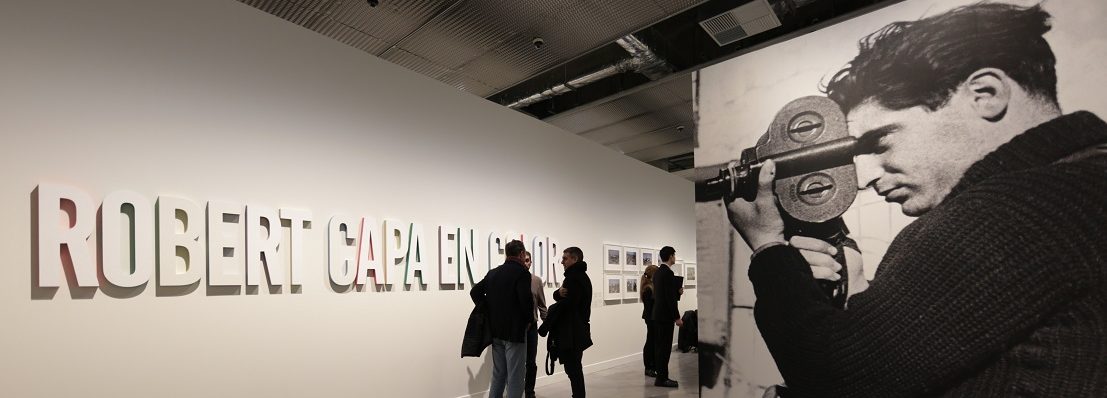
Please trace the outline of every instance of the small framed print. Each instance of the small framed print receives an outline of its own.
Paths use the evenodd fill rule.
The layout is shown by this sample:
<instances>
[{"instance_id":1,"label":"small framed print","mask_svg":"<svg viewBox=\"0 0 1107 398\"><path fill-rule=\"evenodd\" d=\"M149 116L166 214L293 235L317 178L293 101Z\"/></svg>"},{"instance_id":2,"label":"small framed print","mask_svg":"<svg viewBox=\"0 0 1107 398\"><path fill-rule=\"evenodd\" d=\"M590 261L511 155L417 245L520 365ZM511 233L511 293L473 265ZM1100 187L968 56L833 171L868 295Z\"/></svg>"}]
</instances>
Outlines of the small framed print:
<instances>
[{"instance_id":1,"label":"small framed print","mask_svg":"<svg viewBox=\"0 0 1107 398\"><path fill-rule=\"evenodd\" d=\"M624 281L622 275L605 275L605 281L604 300L619 300L623 298L623 293L622 293Z\"/></svg>"},{"instance_id":2,"label":"small framed print","mask_svg":"<svg viewBox=\"0 0 1107 398\"><path fill-rule=\"evenodd\" d=\"M685 272L685 286L691 288L695 288L697 284L697 280L698 276L697 271L697 264L690 262L684 264Z\"/></svg>"},{"instance_id":3,"label":"small framed print","mask_svg":"<svg viewBox=\"0 0 1107 398\"><path fill-rule=\"evenodd\" d=\"M637 273L643 270L640 260L640 248L625 247L624 250L624 258L625 260L623 270L626 272L632 272Z\"/></svg>"},{"instance_id":4,"label":"small framed print","mask_svg":"<svg viewBox=\"0 0 1107 398\"><path fill-rule=\"evenodd\" d=\"M623 280L624 281L623 286L624 290L623 295L623 299L639 299L639 278L637 275L625 274L624 273Z\"/></svg>"},{"instance_id":5,"label":"small framed print","mask_svg":"<svg viewBox=\"0 0 1107 398\"><path fill-rule=\"evenodd\" d=\"M640 253L643 271L647 267L651 265L659 265L658 258L658 250L645 248L640 249Z\"/></svg>"},{"instance_id":6,"label":"small framed print","mask_svg":"<svg viewBox=\"0 0 1107 398\"><path fill-rule=\"evenodd\" d=\"M684 260L677 259L671 267L671 269L675 276L684 276L685 269L684 264Z\"/></svg>"},{"instance_id":7,"label":"small framed print","mask_svg":"<svg viewBox=\"0 0 1107 398\"><path fill-rule=\"evenodd\" d=\"M604 273L621 273L623 268L623 247L615 245L604 244L604 257L605 259L603 269Z\"/></svg>"}]
</instances>

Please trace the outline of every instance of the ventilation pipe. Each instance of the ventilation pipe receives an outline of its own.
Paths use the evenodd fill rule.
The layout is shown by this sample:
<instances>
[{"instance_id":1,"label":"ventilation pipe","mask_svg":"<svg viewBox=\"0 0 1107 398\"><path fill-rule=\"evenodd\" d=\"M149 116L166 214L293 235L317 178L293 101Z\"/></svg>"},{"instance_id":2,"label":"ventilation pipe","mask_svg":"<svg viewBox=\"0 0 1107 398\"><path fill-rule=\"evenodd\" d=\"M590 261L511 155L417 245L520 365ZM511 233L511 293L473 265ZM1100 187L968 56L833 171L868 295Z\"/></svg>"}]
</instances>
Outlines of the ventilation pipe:
<instances>
[{"instance_id":1,"label":"ventilation pipe","mask_svg":"<svg viewBox=\"0 0 1107 398\"><path fill-rule=\"evenodd\" d=\"M657 80L671 73L674 68L666 61L653 52L648 46L633 35L627 35L615 41L632 57L573 79L526 97L507 105L511 109L519 109L540 102L621 73L632 72L640 73L652 80Z\"/></svg>"}]
</instances>

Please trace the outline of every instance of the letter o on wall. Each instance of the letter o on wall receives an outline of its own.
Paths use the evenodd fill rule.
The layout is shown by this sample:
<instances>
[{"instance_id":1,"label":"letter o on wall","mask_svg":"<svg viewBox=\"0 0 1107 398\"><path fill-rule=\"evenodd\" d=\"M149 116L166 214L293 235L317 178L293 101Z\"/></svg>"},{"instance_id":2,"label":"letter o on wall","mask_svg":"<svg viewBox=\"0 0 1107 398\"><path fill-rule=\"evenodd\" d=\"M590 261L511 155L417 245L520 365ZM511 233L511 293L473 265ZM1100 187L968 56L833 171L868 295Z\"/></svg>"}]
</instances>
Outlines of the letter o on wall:
<instances>
[{"instance_id":1,"label":"letter o on wall","mask_svg":"<svg viewBox=\"0 0 1107 398\"><path fill-rule=\"evenodd\" d=\"M136 287L148 282L153 275L155 264L155 215L151 201L134 191L114 191L106 196L101 207L101 221L100 248L104 277L111 284L121 287ZM120 214L128 214L129 224L125 226ZM124 236L127 240L124 245Z\"/></svg>"}]
</instances>

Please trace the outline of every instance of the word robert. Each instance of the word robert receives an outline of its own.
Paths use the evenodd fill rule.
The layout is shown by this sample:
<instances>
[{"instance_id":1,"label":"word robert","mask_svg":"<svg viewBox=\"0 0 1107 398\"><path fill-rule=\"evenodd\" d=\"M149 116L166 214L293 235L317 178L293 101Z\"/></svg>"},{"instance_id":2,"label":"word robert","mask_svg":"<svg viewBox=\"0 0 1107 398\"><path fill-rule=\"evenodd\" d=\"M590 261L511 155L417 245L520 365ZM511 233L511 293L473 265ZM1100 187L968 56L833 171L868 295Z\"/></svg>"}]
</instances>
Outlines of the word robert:
<instances>
[{"instance_id":1,"label":"word robert","mask_svg":"<svg viewBox=\"0 0 1107 398\"><path fill-rule=\"evenodd\" d=\"M107 194L98 210L88 194L76 188L54 184L40 184L33 204L38 283L42 287L58 287L63 281L63 266L71 269L75 285L82 287L99 287L98 267L107 283L121 287L137 287L150 281L157 269L157 283L161 286L187 286L199 282L206 272L209 286L259 285L264 273L270 285L284 285L286 273L280 257L289 254L288 280L291 285L301 285L304 266L304 230L311 220L310 211L259 206L242 206L224 202L208 202L205 213L197 203L187 199L163 195L156 198L156 206L144 196L132 191L117 191ZM284 235L280 220L288 220L290 227L287 247L281 248ZM93 232L97 232L96 248L91 247L90 242Z\"/></svg>"},{"instance_id":2,"label":"word robert","mask_svg":"<svg viewBox=\"0 0 1107 398\"><path fill-rule=\"evenodd\" d=\"M329 221L324 245L311 239L312 211L299 209L279 208L214 201L206 203L206 209L190 199L161 195L154 202L133 191L117 191L107 194L98 210L89 194L70 186L40 183L32 203L38 287L59 287L64 280L64 270L68 267L74 286L97 287L104 283L126 288L144 285L156 276L158 286L190 286L206 278L208 286L259 286L264 279L269 286L302 285L307 264L325 264L331 285L341 292L354 285L415 286L422 290L435 273L440 285L472 285L503 260L505 244L513 239L525 239L524 235L510 232L482 234L474 229L440 225L437 245L428 245L421 224L335 214ZM561 255L556 240L544 237L532 237L529 243L535 273L552 285L558 284L557 265ZM428 253L432 247L437 248L437 267L427 266ZM326 255L307 256L311 249L325 249Z\"/></svg>"}]
</instances>

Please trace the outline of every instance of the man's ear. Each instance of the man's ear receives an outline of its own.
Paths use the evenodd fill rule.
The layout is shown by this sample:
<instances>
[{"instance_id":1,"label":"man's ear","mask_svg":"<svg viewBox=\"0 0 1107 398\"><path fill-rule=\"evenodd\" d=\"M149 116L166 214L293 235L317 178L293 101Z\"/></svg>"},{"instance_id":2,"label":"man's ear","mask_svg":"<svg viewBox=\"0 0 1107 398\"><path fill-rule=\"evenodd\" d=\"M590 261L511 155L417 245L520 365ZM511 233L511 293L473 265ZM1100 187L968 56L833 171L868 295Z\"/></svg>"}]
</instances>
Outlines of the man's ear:
<instances>
[{"instance_id":1,"label":"man's ear","mask_svg":"<svg viewBox=\"0 0 1107 398\"><path fill-rule=\"evenodd\" d=\"M1002 119L1006 114L1011 97L1012 81L1003 71L995 68L984 68L975 72L966 80L965 85L971 100L971 106L977 115L990 121L997 121Z\"/></svg>"}]
</instances>

